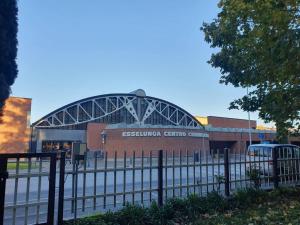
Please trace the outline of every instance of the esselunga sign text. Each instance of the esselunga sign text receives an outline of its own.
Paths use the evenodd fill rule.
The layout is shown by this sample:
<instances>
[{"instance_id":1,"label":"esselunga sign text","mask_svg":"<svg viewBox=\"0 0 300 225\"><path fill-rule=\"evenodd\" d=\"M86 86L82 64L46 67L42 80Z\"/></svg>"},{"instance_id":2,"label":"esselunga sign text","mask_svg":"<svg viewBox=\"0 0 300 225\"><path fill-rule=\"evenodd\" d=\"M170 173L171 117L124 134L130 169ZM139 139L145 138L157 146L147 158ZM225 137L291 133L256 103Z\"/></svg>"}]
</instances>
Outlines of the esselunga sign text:
<instances>
[{"instance_id":1,"label":"esselunga sign text","mask_svg":"<svg viewBox=\"0 0 300 225\"><path fill-rule=\"evenodd\" d=\"M160 136L169 137L189 137L204 138L208 138L209 136L209 135L205 133L193 132L187 132L169 131L125 131L127 132L122 132L122 136L125 137L162 137Z\"/></svg>"}]
</instances>

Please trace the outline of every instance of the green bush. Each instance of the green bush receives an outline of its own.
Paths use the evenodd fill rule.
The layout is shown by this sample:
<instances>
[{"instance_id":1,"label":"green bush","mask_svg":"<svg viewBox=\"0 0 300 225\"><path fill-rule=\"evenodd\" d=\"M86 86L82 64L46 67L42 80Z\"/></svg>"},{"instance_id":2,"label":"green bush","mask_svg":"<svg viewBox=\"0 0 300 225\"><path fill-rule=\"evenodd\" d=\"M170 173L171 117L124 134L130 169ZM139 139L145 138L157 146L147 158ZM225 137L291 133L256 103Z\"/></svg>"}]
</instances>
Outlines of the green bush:
<instances>
[{"instance_id":1,"label":"green bush","mask_svg":"<svg viewBox=\"0 0 300 225\"><path fill-rule=\"evenodd\" d=\"M152 224L148 213L146 209L140 206L127 204L124 208L119 211L115 213L115 216L120 219L117 222L117 224L139 225L148 225Z\"/></svg>"},{"instance_id":2,"label":"green bush","mask_svg":"<svg viewBox=\"0 0 300 225\"><path fill-rule=\"evenodd\" d=\"M206 210L204 211L210 212L214 212L216 211L221 212L229 208L228 202L224 197L217 192L215 191L211 191L213 192L208 193L206 200L207 204L206 206Z\"/></svg>"},{"instance_id":3,"label":"green bush","mask_svg":"<svg viewBox=\"0 0 300 225\"><path fill-rule=\"evenodd\" d=\"M237 191L233 194L233 197L234 201L232 201L232 207L243 208L245 208L252 204L257 204L262 202L267 196L268 195L267 192L263 191L259 189L253 188L247 188L245 189L241 189Z\"/></svg>"},{"instance_id":4,"label":"green bush","mask_svg":"<svg viewBox=\"0 0 300 225\"><path fill-rule=\"evenodd\" d=\"M78 219L76 225L154 225L159 225L194 224L203 214L212 214L221 213L227 210L237 209L235 208L244 209L255 204L260 204L270 199L281 197L289 197L293 196L298 197L300 192L299 189L293 188L280 188L271 192L267 192L254 188L249 188L247 189L239 190L229 199L225 198L217 192L208 193L207 197L202 197L195 195L189 195L187 198L183 199L176 198L170 199L161 207L158 206L156 202L152 202L151 206L147 208L139 206L127 204L124 208L116 212L109 212L85 218ZM72 220L64 223L64 224L69 225L73 224Z\"/></svg>"}]
</instances>

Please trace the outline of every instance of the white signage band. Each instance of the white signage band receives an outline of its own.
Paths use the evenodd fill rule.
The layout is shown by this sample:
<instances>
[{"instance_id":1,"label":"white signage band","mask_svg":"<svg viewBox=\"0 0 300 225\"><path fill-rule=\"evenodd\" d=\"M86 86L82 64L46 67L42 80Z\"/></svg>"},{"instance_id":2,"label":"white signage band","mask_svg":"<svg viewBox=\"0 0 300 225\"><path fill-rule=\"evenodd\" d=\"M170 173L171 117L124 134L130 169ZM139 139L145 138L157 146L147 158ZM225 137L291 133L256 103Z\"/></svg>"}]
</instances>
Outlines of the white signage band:
<instances>
[{"instance_id":1,"label":"white signage band","mask_svg":"<svg viewBox=\"0 0 300 225\"><path fill-rule=\"evenodd\" d=\"M162 137L160 136L169 137L187 137L204 138L208 138L209 136L209 135L205 133L187 132L169 131L163 131L165 132L157 131L131 131L127 132L122 132L122 136L125 137Z\"/></svg>"}]
</instances>

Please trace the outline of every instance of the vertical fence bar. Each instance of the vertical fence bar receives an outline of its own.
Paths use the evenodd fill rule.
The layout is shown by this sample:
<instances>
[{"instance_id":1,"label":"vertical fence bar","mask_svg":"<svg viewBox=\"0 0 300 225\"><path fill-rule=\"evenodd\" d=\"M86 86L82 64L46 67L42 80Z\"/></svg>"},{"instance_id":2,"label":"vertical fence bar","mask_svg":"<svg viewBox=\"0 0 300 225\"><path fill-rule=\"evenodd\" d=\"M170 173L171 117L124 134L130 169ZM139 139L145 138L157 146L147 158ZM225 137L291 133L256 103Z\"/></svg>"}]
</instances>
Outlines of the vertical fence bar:
<instances>
[{"instance_id":1,"label":"vertical fence bar","mask_svg":"<svg viewBox=\"0 0 300 225\"><path fill-rule=\"evenodd\" d=\"M0 225L3 225L4 223L4 213L5 197L6 179L8 178L7 165L7 158L0 158Z\"/></svg>"},{"instance_id":2,"label":"vertical fence bar","mask_svg":"<svg viewBox=\"0 0 300 225\"><path fill-rule=\"evenodd\" d=\"M273 159L273 177L274 187L277 188L278 188L279 181L278 172L278 154L279 148L275 148L273 151L272 157Z\"/></svg>"},{"instance_id":3,"label":"vertical fence bar","mask_svg":"<svg viewBox=\"0 0 300 225\"><path fill-rule=\"evenodd\" d=\"M265 172L266 164L266 160L268 160L268 154L265 150L267 149L263 148L262 147L263 151L263 155L262 153L263 157L263 182L266 183L266 170Z\"/></svg>"},{"instance_id":4,"label":"vertical fence bar","mask_svg":"<svg viewBox=\"0 0 300 225\"><path fill-rule=\"evenodd\" d=\"M132 164L133 162L132 171L132 204L135 204L135 162L136 160L135 151L133 151L133 160Z\"/></svg>"},{"instance_id":5,"label":"vertical fence bar","mask_svg":"<svg viewBox=\"0 0 300 225\"><path fill-rule=\"evenodd\" d=\"M298 152L298 150L297 152L295 148L294 153L294 161L295 175L295 183L297 186L298 180L298 169L297 162L298 154L297 156Z\"/></svg>"},{"instance_id":6,"label":"vertical fence bar","mask_svg":"<svg viewBox=\"0 0 300 225\"><path fill-rule=\"evenodd\" d=\"M163 205L163 150L159 150L158 161L158 205L161 206Z\"/></svg>"},{"instance_id":7,"label":"vertical fence bar","mask_svg":"<svg viewBox=\"0 0 300 225\"><path fill-rule=\"evenodd\" d=\"M283 149L282 147L283 151L283 157L280 158L281 163L282 161L284 172L284 176L285 184L289 183L288 182L288 167L286 161L286 160L288 156L287 152L284 147Z\"/></svg>"},{"instance_id":8,"label":"vertical fence bar","mask_svg":"<svg viewBox=\"0 0 300 225\"><path fill-rule=\"evenodd\" d=\"M196 153L197 152L193 151L193 156L192 154L193 160L193 194L197 193L196 192L196 175L195 177L196 169Z\"/></svg>"},{"instance_id":9,"label":"vertical fence bar","mask_svg":"<svg viewBox=\"0 0 300 225\"><path fill-rule=\"evenodd\" d=\"M93 202L93 209L96 210L96 206L97 200L96 202L97 197L96 199L97 191L97 170L96 172L97 168L97 161L98 163L97 157L98 155L96 151L94 154L94 180L93 191L94 195Z\"/></svg>"},{"instance_id":10,"label":"vertical fence bar","mask_svg":"<svg viewBox=\"0 0 300 225\"><path fill-rule=\"evenodd\" d=\"M298 180L300 180L300 153L298 150L297 152L297 156L296 154L297 160L297 166ZM295 185L298 185L298 181L297 184Z\"/></svg>"},{"instance_id":11,"label":"vertical fence bar","mask_svg":"<svg viewBox=\"0 0 300 225\"><path fill-rule=\"evenodd\" d=\"M150 195L149 197L150 201L151 204L152 200L152 151L150 151L150 167L149 171L150 169L149 174L150 172L149 176L150 184L149 183L150 188L149 186L150 190Z\"/></svg>"},{"instance_id":12,"label":"vertical fence bar","mask_svg":"<svg viewBox=\"0 0 300 225\"><path fill-rule=\"evenodd\" d=\"M14 201L14 206L18 205L17 204L18 188L19 172L19 166L20 160L21 159L17 158L16 165L16 176L15 183L14 198L13 203ZM15 225L16 221L16 207L14 207L13 210L13 225ZM38 221L39 216L39 212L38 210L37 213L37 219L36 223L38 224L39 220ZM38 190L38 201L39 203L40 188ZM41 178L39 175L39 188L40 186L40 178ZM39 211L39 206L38 204L37 208ZM41 170L42 169L38 170L41 171Z\"/></svg>"},{"instance_id":13,"label":"vertical fence bar","mask_svg":"<svg viewBox=\"0 0 300 225\"><path fill-rule=\"evenodd\" d=\"M189 187L189 153L187 149L186 150L186 161L187 159L186 166L186 180L187 190L186 188L187 192L187 197L189 194L189 190L190 192Z\"/></svg>"},{"instance_id":14,"label":"vertical fence bar","mask_svg":"<svg viewBox=\"0 0 300 225\"><path fill-rule=\"evenodd\" d=\"M217 150L217 161L218 165L217 170L218 170L217 173L218 179L222 178L219 176L221 176L220 173L220 152L218 148ZM218 191L221 192L221 181L222 180L218 180ZM241 170L240 173L241 175Z\"/></svg>"},{"instance_id":15,"label":"vertical fence bar","mask_svg":"<svg viewBox=\"0 0 300 225\"><path fill-rule=\"evenodd\" d=\"M168 162L168 158L167 149L165 152L165 201L167 201L168 190L167 186L168 188L168 179L167 172L168 168L167 166Z\"/></svg>"},{"instance_id":16,"label":"vertical fence bar","mask_svg":"<svg viewBox=\"0 0 300 225\"><path fill-rule=\"evenodd\" d=\"M127 160L126 151L124 151L124 156L123 161L124 159L123 165L124 163L123 167L124 165L123 176L123 206L125 206L126 200L126 168Z\"/></svg>"},{"instance_id":17,"label":"vertical fence bar","mask_svg":"<svg viewBox=\"0 0 300 225\"><path fill-rule=\"evenodd\" d=\"M86 177L87 173L86 169L87 165L87 152L85 152L84 154L83 165L84 163L83 168L83 182L82 197L82 212L86 211L85 210L86 196Z\"/></svg>"},{"instance_id":18,"label":"vertical fence bar","mask_svg":"<svg viewBox=\"0 0 300 225\"><path fill-rule=\"evenodd\" d=\"M199 150L199 171L200 183L198 180L198 185L200 185L200 196L204 195L203 194L202 187L202 161L201 150Z\"/></svg>"},{"instance_id":19,"label":"vertical fence bar","mask_svg":"<svg viewBox=\"0 0 300 225\"><path fill-rule=\"evenodd\" d=\"M106 200L107 184L107 159L108 155L107 157L108 153L106 151L105 154L105 160L104 164L105 162L104 169L104 190L103 203L103 207L105 210L106 206Z\"/></svg>"},{"instance_id":20,"label":"vertical fence bar","mask_svg":"<svg viewBox=\"0 0 300 225\"><path fill-rule=\"evenodd\" d=\"M114 201L113 199L114 203L113 201L114 204L114 207L116 207L116 195L117 197L116 193L117 189L116 191L117 183L117 153L115 150L114 159L114 187L113 192L114 190L114 197L113 195Z\"/></svg>"},{"instance_id":21,"label":"vertical fence bar","mask_svg":"<svg viewBox=\"0 0 300 225\"><path fill-rule=\"evenodd\" d=\"M298 182L297 175L297 170L296 155L296 150L293 150L293 172L294 170L293 175L293 180L295 184Z\"/></svg>"},{"instance_id":22,"label":"vertical fence bar","mask_svg":"<svg viewBox=\"0 0 300 225\"><path fill-rule=\"evenodd\" d=\"M180 177L179 175L180 190L179 188L180 192L180 197L182 197L182 152L180 148L179 157L179 161L180 167L179 168L180 172L179 170L180 174L179 172Z\"/></svg>"},{"instance_id":23,"label":"vertical fence bar","mask_svg":"<svg viewBox=\"0 0 300 225\"><path fill-rule=\"evenodd\" d=\"M214 169L215 165L215 150L213 150L211 155L212 159L211 161L212 165L212 175L213 189L215 192L215 167Z\"/></svg>"},{"instance_id":24,"label":"vertical fence bar","mask_svg":"<svg viewBox=\"0 0 300 225\"><path fill-rule=\"evenodd\" d=\"M66 152L61 152L60 160L60 164L59 181L59 190L58 207L57 224L58 225L63 224L63 219L64 201L64 195L65 171L65 162Z\"/></svg>"},{"instance_id":25,"label":"vertical fence bar","mask_svg":"<svg viewBox=\"0 0 300 225\"><path fill-rule=\"evenodd\" d=\"M79 157L78 159L76 155L75 158L75 162L74 160L75 168L75 182L73 183L74 185L74 223L76 223L77 217L77 211L78 195L78 173L79 161Z\"/></svg>"},{"instance_id":26,"label":"vertical fence bar","mask_svg":"<svg viewBox=\"0 0 300 225\"><path fill-rule=\"evenodd\" d=\"M225 195L228 197L230 194L230 185L229 168L229 150L230 149L226 148L224 150L224 167L225 183Z\"/></svg>"},{"instance_id":27,"label":"vertical fence bar","mask_svg":"<svg viewBox=\"0 0 300 225\"><path fill-rule=\"evenodd\" d=\"M242 188L243 183L242 180L242 149L240 149L239 153L240 151L240 156L239 160L241 161L239 161L240 167L240 187L238 188ZM245 163L245 168L246 166L246 161Z\"/></svg>"},{"instance_id":28,"label":"vertical fence bar","mask_svg":"<svg viewBox=\"0 0 300 225\"><path fill-rule=\"evenodd\" d=\"M75 160L72 159L72 195L71 208L71 212L74 213L74 209L75 197L75 180L76 176L75 173L76 169ZM74 157L73 155L72 157Z\"/></svg>"},{"instance_id":29,"label":"vertical fence bar","mask_svg":"<svg viewBox=\"0 0 300 225\"><path fill-rule=\"evenodd\" d=\"M205 159L206 157L206 192L208 195L209 189L209 179L208 166L208 162L209 164L208 159L208 153L206 150L205 156L206 155Z\"/></svg>"},{"instance_id":30,"label":"vertical fence bar","mask_svg":"<svg viewBox=\"0 0 300 225\"><path fill-rule=\"evenodd\" d=\"M28 223L28 205L29 201L30 187L30 180L31 176L30 178L31 168L31 158L29 158L27 163L28 163L27 173L27 177L26 192L26 197L25 197L26 199L25 212L24 225L27 225Z\"/></svg>"},{"instance_id":31,"label":"vertical fence bar","mask_svg":"<svg viewBox=\"0 0 300 225\"><path fill-rule=\"evenodd\" d=\"M41 174L42 172L42 163L43 161L41 156L39 159L39 169L38 184L37 199L38 203L40 203L41 195L42 178ZM36 214L36 224L39 224L40 212L40 204L37 205Z\"/></svg>"},{"instance_id":32,"label":"vertical fence bar","mask_svg":"<svg viewBox=\"0 0 300 225\"><path fill-rule=\"evenodd\" d=\"M172 154L172 187L173 199L175 196L175 154L173 149Z\"/></svg>"},{"instance_id":33,"label":"vertical fence bar","mask_svg":"<svg viewBox=\"0 0 300 225\"><path fill-rule=\"evenodd\" d=\"M248 185L247 172L247 168L249 165L249 163L247 158L248 150L247 152L247 147L245 147L244 150L244 177L245 187L249 186ZM249 156L248 158L250 158Z\"/></svg>"},{"instance_id":34,"label":"vertical fence bar","mask_svg":"<svg viewBox=\"0 0 300 225\"><path fill-rule=\"evenodd\" d=\"M49 225L54 225L54 218L55 200L55 190L56 172L56 153L53 153L50 158L50 165L49 184L48 201L48 205L47 224Z\"/></svg>"},{"instance_id":35,"label":"vertical fence bar","mask_svg":"<svg viewBox=\"0 0 300 225\"><path fill-rule=\"evenodd\" d=\"M236 152L235 150L234 157L234 189L236 189L237 183L237 159Z\"/></svg>"},{"instance_id":36,"label":"vertical fence bar","mask_svg":"<svg viewBox=\"0 0 300 225\"><path fill-rule=\"evenodd\" d=\"M144 205L144 151L142 150L141 169L141 204Z\"/></svg>"}]
</instances>

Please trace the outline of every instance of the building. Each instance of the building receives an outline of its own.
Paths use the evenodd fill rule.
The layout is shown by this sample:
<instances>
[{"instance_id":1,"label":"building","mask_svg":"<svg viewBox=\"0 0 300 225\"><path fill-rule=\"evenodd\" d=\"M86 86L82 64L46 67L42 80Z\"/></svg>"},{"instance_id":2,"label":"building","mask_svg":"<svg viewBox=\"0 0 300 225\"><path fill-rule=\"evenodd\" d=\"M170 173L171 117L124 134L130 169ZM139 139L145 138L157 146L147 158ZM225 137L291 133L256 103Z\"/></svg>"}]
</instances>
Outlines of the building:
<instances>
[{"instance_id":1,"label":"building","mask_svg":"<svg viewBox=\"0 0 300 225\"><path fill-rule=\"evenodd\" d=\"M219 117L215 116L201 117L195 117L200 121L201 121L209 135L209 141L210 149L217 151L217 150L221 151L225 148L230 148L232 152L241 152L245 151L250 143L250 138L252 144L264 142L274 142L276 138L276 130L268 129L261 130L257 129L257 124L255 120L250 120L231 118Z\"/></svg>"},{"instance_id":2,"label":"building","mask_svg":"<svg viewBox=\"0 0 300 225\"><path fill-rule=\"evenodd\" d=\"M29 148L30 132L30 126L31 104L31 99L27 98L11 97L6 100L5 105L3 109L3 114L2 121L0 124L0 153L19 153L28 152Z\"/></svg>"},{"instance_id":3,"label":"building","mask_svg":"<svg viewBox=\"0 0 300 225\"><path fill-rule=\"evenodd\" d=\"M89 150L94 151L103 150L109 152L110 156L116 151L126 150L129 152L136 151L136 155L141 154L141 150L147 151L161 149L170 150L192 150L222 152L224 148L230 148L232 152L243 152L250 143L273 142L276 138L276 129L258 126L255 120L249 120L212 116L204 117L191 115L185 110L174 104L164 100L148 96L142 89L126 94L112 94L96 96L80 100L61 107L38 120L30 126L31 99L11 97L7 100L4 110L3 124L0 125L0 152L25 152L29 151L36 152L44 152L62 149L71 149L73 142L86 143ZM290 143L300 145L300 137L290 137Z\"/></svg>"},{"instance_id":4,"label":"building","mask_svg":"<svg viewBox=\"0 0 300 225\"><path fill-rule=\"evenodd\" d=\"M193 116L178 106L164 100L148 96L140 89L128 94L114 94L102 95L88 98L77 101L62 107L45 116L33 124L33 145L36 152L42 152L57 149L70 149L72 142L79 142L86 143L88 149L93 151L100 150L107 151L111 157L115 151L121 151L126 150L129 152L135 151L139 155L142 149L145 152L162 149L171 151L172 150L196 150L209 151L209 136L203 125Z\"/></svg>"}]
</instances>

